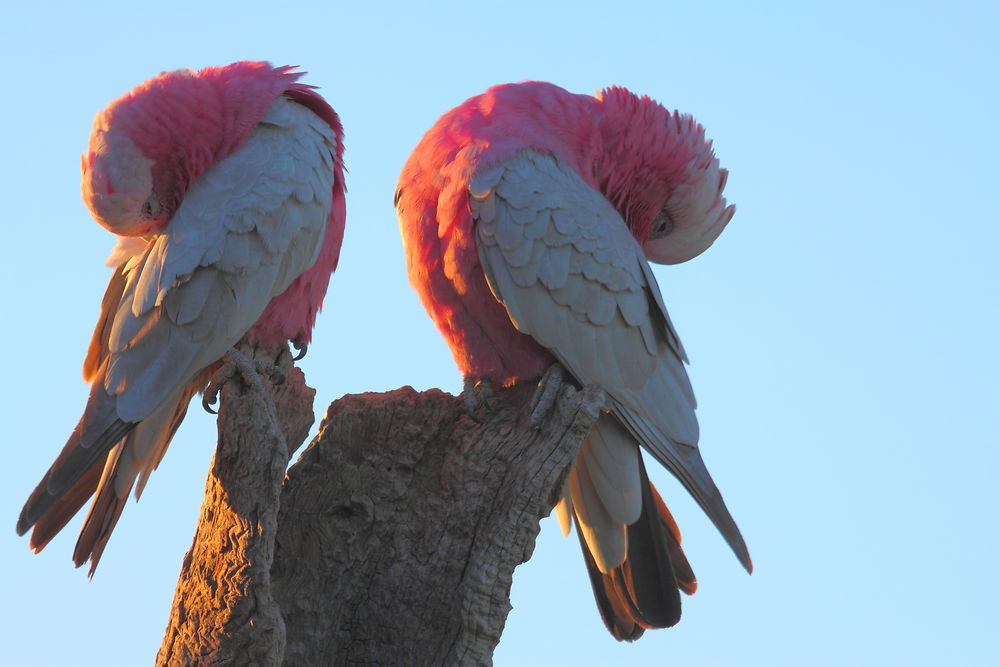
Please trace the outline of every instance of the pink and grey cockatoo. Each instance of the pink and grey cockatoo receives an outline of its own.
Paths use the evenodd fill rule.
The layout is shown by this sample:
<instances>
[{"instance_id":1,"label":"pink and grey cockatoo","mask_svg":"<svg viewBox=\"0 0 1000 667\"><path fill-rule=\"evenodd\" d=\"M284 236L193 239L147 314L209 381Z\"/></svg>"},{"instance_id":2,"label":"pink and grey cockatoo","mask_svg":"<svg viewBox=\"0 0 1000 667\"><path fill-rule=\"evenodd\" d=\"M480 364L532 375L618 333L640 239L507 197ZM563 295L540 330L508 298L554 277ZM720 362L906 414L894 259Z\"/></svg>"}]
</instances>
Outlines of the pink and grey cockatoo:
<instances>
[{"instance_id":1,"label":"pink and grey cockatoo","mask_svg":"<svg viewBox=\"0 0 1000 667\"><path fill-rule=\"evenodd\" d=\"M607 627L618 640L636 640L646 629L672 626L680 617L679 589L692 594L697 583L680 546L680 534L663 501L647 479L639 445L676 475L712 520L748 571L752 568L746 545L700 455L694 395L684 365L687 360L648 262L671 264L689 260L709 248L735 213L722 194L726 179L700 124L647 98L613 86L595 97L571 94L549 83L531 82L495 87L446 113L423 137L401 171L396 201L411 281L467 378L502 384L539 379L556 361L582 385L598 384L608 395L606 408L581 447L557 510L564 534L575 520L598 607Z\"/></svg>"},{"instance_id":2,"label":"pink and grey cockatoo","mask_svg":"<svg viewBox=\"0 0 1000 667\"><path fill-rule=\"evenodd\" d=\"M134 483L137 499L183 418L192 395L205 389L217 361L242 338L257 346L307 345L331 275L337 264L345 223L342 130L337 114L312 87L297 82L302 73L260 62L239 62L224 67L166 72L140 85L97 114L82 165L82 195L97 222L120 237L108 263L114 267L82 372L92 388L84 413L65 446L25 504L16 526L19 535L34 527L30 546L40 551L92 495L96 494L72 557L78 567L90 559L92 575Z\"/></svg>"}]
</instances>

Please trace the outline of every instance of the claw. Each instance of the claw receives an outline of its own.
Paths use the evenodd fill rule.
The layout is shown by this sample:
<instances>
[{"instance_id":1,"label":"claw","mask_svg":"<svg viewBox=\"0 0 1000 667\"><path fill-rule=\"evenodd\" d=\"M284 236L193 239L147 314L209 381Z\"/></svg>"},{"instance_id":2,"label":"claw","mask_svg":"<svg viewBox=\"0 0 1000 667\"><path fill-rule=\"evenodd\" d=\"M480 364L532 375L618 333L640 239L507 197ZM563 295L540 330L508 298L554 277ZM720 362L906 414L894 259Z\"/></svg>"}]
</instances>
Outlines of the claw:
<instances>
[{"instance_id":1,"label":"claw","mask_svg":"<svg viewBox=\"0 0 1000 667\"><path fill-rule=\"evenodd\" d=\"M217 410L211 407L217 404L219 399L219 394L223 385L233 376L233 366L227 353L223 358L223 363L213 376L203 393L202 402L202 406L205 411L214 415L218 414Z\"/></svg>"},{"instance_id":2,"label":"claw","mask_svg":"<svg viewBox=\"0 0 1000 667\"><path fill-rule=\"evenodd\" d=\"M231 374L239 373L247 384L253 386L259 390L264 390L261 375L266 375L274 382L279 378L283 380L283 376L273 364L259 360L245 354L237 348L231 348L227 354L227 362L233 366Z\"/></svg>"},{"instance_id":3,"label":"claw","mask_svg":"<svg viewBox=\"0 0 1000 667\"><path fill-rule=\"evenodd\" d=\"M231 348L225 355L221 366L214 375L203 393L202 402L202 407L211 414L218 415L217 411L211 407L217 404L222 386L236 375L240 375L247 384L255 387L260 391L265 391L261 376L266 375L274 385L279 385L285 382L285 376L276 365L247 356L236 348Z\"/></svg>"},{"instance_id":4,"label":"claw","mask_svg":"<svg viewBox=\"0 0 1000 667\"><path fill-rule=\"evenodd\" d=\"M308 348L308 343L301 343L297 341L292 341L292 345L296 350L299 353L291 359L294 361L298 361L302 359L306 355Z\"/></svg>"},{"instance_id":5,"label":"claw","mask_svg":"<svg viewBox=\"0 0 1000 667\"><path fill-rule=\"evenodd\" d=\"M538 429L554 405L560 388L563 384L564 370L560 363L555 363L548 367L539 380L538 385L530 403L531 413L530 421L533 428Z\"/></svg>"},{"instance_id":6,"label":"claw","mask_svg":"<svg viewBox=\"0 0 1000 667\"><path fill-rule=\"evenodd\" d=\"M205 411L216 416L218 413L212 406L218 402L218 397L219 387L210 385L203 395L202 400L202 406Z\"/></svg>"}]
</instances>

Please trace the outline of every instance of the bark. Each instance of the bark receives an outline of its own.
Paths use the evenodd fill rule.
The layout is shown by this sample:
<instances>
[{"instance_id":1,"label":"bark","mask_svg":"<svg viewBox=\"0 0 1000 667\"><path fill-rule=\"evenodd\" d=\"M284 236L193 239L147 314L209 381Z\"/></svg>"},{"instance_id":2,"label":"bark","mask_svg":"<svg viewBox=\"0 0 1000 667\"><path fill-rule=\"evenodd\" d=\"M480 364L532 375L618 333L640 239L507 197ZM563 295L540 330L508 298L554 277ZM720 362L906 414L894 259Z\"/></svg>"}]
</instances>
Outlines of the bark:
<instances>
[{"instance_id":1,"label":"bark","mask_svg":"<svg viewBox=\"0 0 1000 667\"><path fill-rule=\"evenodd\" d=\"M509 594L514 567L530 558L541 519L552 510L579 445L598 414L605 396L598 390L561 386L553 407L536 429L530 421L530 404L535 388L529 385L500 390L471 417L460 399L436 390L419 393L408 386L385 394L347 395L331 404L316 437L285 476L278 508L274 491L279 447L265 436L256 441L258 463L235 462L222 453L231 429L248 430L244 422L223 425L226 403L220 413L220 448L209 481L195 543L185 562L159 664L412 665L489 664L510 609ZM269 470L268 484L254 483L216 493L216 477L233 478L229 465ZM198 548L202 535L213 548ZM218 517L228 512L234 517L220 524Z\"/></svg>"},{"instance_id":2,"label":"bark","mask_svg":"<svg viewBox=\"0 0 1000 667\"><path fill-rule=\"evenodd\" d=\"M245 350L250 357L273 370L274 377L256 375L253 368L224 366L221 405L218 418L218 445L206 483L206 491L193 544L184 559L163 644L156 658L156 665L280 665L285 645L285 624L272 595L270 568L273 558L281 484L291 452L304 441L314 420L312 404L315 391L305 385L303 373L293 365L287 348L277 353L263 350Z\"/></svg>"}]
</instances>

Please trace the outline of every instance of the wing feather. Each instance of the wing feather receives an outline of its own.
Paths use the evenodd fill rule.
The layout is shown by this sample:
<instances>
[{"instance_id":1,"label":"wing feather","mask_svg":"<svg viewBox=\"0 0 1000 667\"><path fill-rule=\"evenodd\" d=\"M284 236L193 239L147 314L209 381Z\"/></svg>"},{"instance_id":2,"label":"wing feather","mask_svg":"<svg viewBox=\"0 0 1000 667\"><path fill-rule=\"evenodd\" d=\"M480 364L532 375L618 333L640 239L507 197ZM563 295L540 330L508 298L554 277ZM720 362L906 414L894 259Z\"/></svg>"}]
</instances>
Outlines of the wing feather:
<instances>
[{"instance_id":1,"label":"wing feather","mask_svg":"<svg viewBox=\"0 0 1000 667\"><path fill-rule=\"evenodd\" d=\"M317 260L332 205L337 145L332 127L305 107L280 97L238 151L205 172L190 188L166 231L123 261L116 250L119 266L111 278L84 367L84 375L92 380L91 394L80 423L25 505L16 527L20 534L35 526L31 544L39 550L96 490L96 496L73 556L79 565L89 558L94 569L137 477L139 494L184 415L190 396L205 385L205 373L258 319L268 303Z\"/></svg>"},{"instance_id":2,"label":"wing feather","mask_svg":"<svg viewBox=\"0 0 1000 667\"><path fill-rule=\"evenodd\" d=\"M125 287L126 280L125 269L126 262L122 262L113 272L101 304L101 310L83 367L83 376L85 381L92 382L99 372L108 355L108 340L112 326L115 313Z\"/></svg>"},{"instance_id":3,"label":"wing feather","mask_svg":"<svg viewBox=\"0 0 1000 667\"><path fill-rule=\"evenodd\" d=\"M118 412L124 421L140 421L187 383L196 372L220 357L257 321L270 299L282 293L297 276L310 267L317 257L332 202L333 173L325 154L336 150L332 130L309 110L280 97L240 150L211 168L191 188L167 231L151 245L131 273L109 339L112 356L104 384L117 399Z\"/></svg>"},{"instance_id":4,"label":"wing feather","mask_svg":"<svg viewBox=\"0 0 1000 667\"><path fill-rule=\"evenodd\" d=\"M694 394L684 366L685 353L671 323L657 285L641 249L612 205L571 169L552 156L528 150L473 177L470 184L470 203L476 224L478 255L494 295L504 304L516 328L544 345L582 384L598 384L611 396L614 415L639 443L671 470L703 507L746 567L751 567L744 542L700 456ZM594 469L582 474L595 478Z\"/></svg>"}]
</instances>

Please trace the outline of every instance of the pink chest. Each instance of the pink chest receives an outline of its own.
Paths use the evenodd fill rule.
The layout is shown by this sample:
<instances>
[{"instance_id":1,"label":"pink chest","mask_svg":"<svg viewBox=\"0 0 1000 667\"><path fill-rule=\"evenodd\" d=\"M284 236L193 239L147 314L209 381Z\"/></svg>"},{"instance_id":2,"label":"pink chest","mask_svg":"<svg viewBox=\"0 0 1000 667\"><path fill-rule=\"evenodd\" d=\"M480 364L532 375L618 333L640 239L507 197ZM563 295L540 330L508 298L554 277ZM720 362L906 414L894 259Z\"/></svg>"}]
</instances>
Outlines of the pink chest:
<instances>
[{"instance_id":1,"label":"pink chest","mask_svg":"<svg viewBox=\"0 0 1000 667\"><path fill-rule=\"evenodd\" d=\"M573 167L590 183L597 153L596 130L593 120L593 98L573 95L550 84L531 82L499 86L470 100L444 115L419 143L401 173L397 203L410 280L451 349L461 372L505 384L539 377L554 360L550 353L514 327L505 308L490 291L479 260L467 186L476 170L504 160L523 149L546 150Z\"/></svg>"},{"instance_id":2,"label":"pink chest","mask_svg":"<svg viewBox=\"0 0 1000 667\"><path fill-rule=\"evenodd\" d=\"M417 206L413 213L402 213L412 202L401 202L401 216L411 219L411 224L401 224L411 283L448 344L462 373L504 384L519 380L537 378L554 359L530 337L516 331L503 305L492 295L480 266L471 216L468 209L467 195L462 192L463 198L449 203L444 196L438 201L424 199L413 202Z\"/></svg>"}]
</instances>

